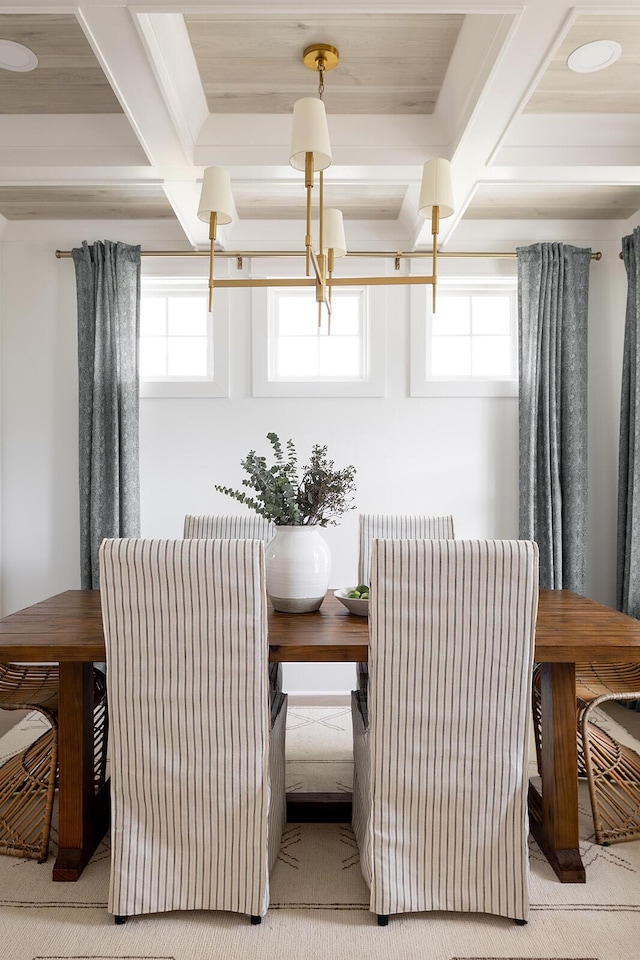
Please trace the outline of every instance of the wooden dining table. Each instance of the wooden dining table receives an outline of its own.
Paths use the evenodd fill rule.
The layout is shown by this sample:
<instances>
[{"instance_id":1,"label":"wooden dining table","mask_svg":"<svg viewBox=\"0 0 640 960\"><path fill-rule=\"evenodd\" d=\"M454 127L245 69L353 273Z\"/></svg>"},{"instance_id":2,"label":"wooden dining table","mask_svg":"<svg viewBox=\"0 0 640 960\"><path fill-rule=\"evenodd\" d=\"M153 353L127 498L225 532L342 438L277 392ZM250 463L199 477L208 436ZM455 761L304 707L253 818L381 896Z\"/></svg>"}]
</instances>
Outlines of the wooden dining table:
<instances>
[{"instance_id":1,"label":"wooden dining table","mask_svg":"<svg viewBox=\"0 0 640 960\"><path fill-rule=\"evenodd\" d=\"M109 812L108 784L96 794L93 782L93 662L103 662L106 656L99 591L68 590L0 619L0 661L59 662L59 830L58 853L53 868L53 880L76 881L108 828ZM561 882L585 882L585 870L579 852L575 674L575 663L592 661L621 662L640 661L640 622L601 604L567 591L541 591L535 641L535 659L542 663L542 724L541 793L531 784L529 798L531 831ZM270 662L365 662L368 657L368 619L352 615L330 593L317 613L289 614L271 611L268 619Z\"/></svg>"}]
</instances>

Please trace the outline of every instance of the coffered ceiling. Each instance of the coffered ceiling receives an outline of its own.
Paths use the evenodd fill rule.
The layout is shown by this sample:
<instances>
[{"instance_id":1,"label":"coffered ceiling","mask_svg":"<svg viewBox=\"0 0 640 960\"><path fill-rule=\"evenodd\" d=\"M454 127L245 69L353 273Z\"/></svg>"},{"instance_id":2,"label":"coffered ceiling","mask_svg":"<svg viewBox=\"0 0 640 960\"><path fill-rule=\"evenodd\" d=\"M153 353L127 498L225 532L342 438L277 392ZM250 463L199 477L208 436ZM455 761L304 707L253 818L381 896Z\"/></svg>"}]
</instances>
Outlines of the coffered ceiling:
<instances>
[{"instance_id":1,"label":"coffered ceiling","mask_svg":"<svg viewBox=\"0 0 640 960\"><path fill-rule=\"evenodd\" d=\"M211 15L184 16L210 113L290 113L303 88L314 94L313 74L305 78L301 73L300 55L305 48L319 39L338 48L341 56L341 67L326 77L325 105L331 114L432 114L464 17L458 14L445 15L429 14L397 16L393 14L358 16L342 14L293 20L280 16L252 18L249 26L245 20Z\"/></svg>"},{"instance_id":2,"label":"coffered ceiling","mask_svg":"<svg viewBox=\"0 0 640 960\"><path fill-rule=\"evenodd\" d=\"M415 214L422 162L439 155L452 161L456 212L443 222L440 237L444 247L477 222L523 222L522 235L537 222L607 223L616 237L640 223L640 9L636 0L617 0L613 10L599 0L528 0L503 4L494 0L382 3L328 0L315 12L302 2L212 2L89 0L72 7L58 0L0 1L0 39L25 43L40 61L33 72L0 71L0 236L6 237L20 220L172 220L180 230L185 249L207 247L207 227L196 218L200 179L206 165L222 165L230 169L237 216L218 236L226 249L299 249L305 211L303 177L288 165L291 112L297 98L317 95L317 76L302 65L302 50L314 41L332 44L340 51L340 64L324 78L334 163L325 173L326 204L344 210L348 245L361 250L429 248L431 227ZM599 39L618 41L622 57L604 71L573 74L566 58L580 44Z\"/></svg>"}]
</instances>

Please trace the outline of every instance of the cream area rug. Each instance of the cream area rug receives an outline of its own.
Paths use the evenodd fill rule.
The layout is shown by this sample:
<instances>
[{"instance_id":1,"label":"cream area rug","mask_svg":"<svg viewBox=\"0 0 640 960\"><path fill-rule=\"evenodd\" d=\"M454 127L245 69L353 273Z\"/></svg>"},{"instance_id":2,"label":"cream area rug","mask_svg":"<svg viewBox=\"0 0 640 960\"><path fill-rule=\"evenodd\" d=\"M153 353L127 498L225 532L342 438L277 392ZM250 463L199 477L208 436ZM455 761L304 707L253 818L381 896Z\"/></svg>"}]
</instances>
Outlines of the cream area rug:
<instances>
[{"instance_id":1,"label":"cream area rug","mask_svg":"<svg viewBox=\"0 0 640 960\"><path fill-rule=\"evenodd\" d=\"M368 908L368 891L360 872L357 846L349 824L288 824L271 882L271 908L260 926L252 927L247 918L231 914L194 912L132 918L123 926L115 926L106 909L110 853L108 836L76 884L51 883L55 830L50 859L45 865L0 855L0 960L273 960L449 960L638 960L640 956L640 841L603 848L593 844L587 789L581 787L581 846L588 877L586 885L560 885L535 843L531 843L531 916L525 928L498 917L441 913L393 916L388 927L380 929ZM350 713L348 707L301 707L290 705L287 739L288 791L350 791L352 779ZM0 760L41 729L38 717L31 716L0 740ZM606 717L603 722L615 733L621 731Z\"/></svg>"}]
</instances>

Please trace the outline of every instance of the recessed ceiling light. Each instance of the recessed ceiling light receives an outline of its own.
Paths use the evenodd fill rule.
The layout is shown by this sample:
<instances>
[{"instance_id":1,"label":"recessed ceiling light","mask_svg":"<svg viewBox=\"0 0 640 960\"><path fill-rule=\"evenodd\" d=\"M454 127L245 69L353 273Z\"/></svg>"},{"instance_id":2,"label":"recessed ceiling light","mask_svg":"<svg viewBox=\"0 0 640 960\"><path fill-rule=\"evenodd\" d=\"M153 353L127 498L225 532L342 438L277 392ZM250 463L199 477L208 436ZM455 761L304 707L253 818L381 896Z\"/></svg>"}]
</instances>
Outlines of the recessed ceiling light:
<instances>
[{"instance_id":1,"label":"recessed ceiling light","mask_svg":"<svg viewBox=\"0 0 640 960\"><path fill-rule=\"evenodd\" d=\"M567 64L572 71L582 73L595 72L606 68L615 62L620 56L622 52L622 47L618 42L611 40L597 40L582 45L575 49L568 57Z\"/></svg>"},{"instance_id":2,"label":"recessed ceiling light","mask_svg":"<svg viewBox=\"0 0 640 960\"><path fill-rule=\"evenodd\" d=\"M38 64L38 59L34 52L22 44L6 39L0 39L0 68L16 72L27 72L35 69Z\"/></svg>"}]
</instances>

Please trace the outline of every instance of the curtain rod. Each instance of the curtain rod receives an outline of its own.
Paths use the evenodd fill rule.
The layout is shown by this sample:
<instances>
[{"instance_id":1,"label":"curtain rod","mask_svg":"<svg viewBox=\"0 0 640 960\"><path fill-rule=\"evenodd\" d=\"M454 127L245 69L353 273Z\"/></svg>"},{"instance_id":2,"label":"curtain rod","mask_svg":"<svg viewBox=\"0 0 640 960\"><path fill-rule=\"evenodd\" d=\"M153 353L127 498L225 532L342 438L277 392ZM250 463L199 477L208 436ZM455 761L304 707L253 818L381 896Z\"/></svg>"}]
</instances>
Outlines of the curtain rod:
<instances>
[{"instance_id":1,"label":"curtain rod","mask_svg":"<svg viewBox=\"0 0 640 960\"><path fill-rule=\"evenodd\" d=\"M215 251L215 258L232 258L241 259L245 257L268 258L284 258L305 256L305 251ZM394 258L398 259L431 258L433 252L411 252L395 251L393 252L348 252L346 257L373 258ZM517 259L517 252L438 252L438 258L476 258L499 259ZM180 251L161 250L157 251L141 251L141 257L161 258L166 257L209 257L209 251ZM55 250L55 258L71 258L71 251ZM602 259L602 253L598 251L591 254L591 259L598 261Z\"/></svg>"}]
</instances>

